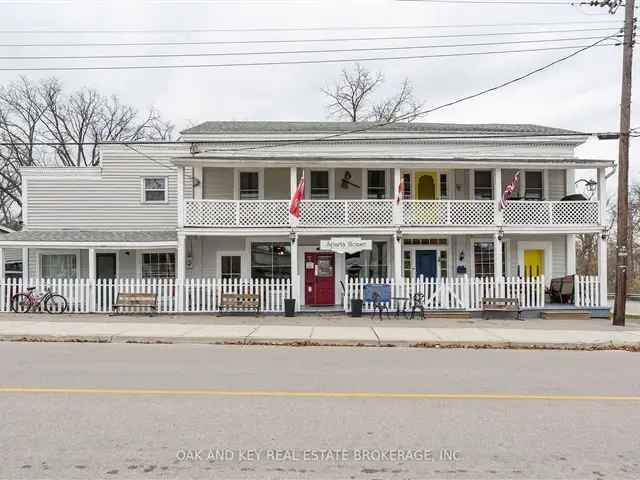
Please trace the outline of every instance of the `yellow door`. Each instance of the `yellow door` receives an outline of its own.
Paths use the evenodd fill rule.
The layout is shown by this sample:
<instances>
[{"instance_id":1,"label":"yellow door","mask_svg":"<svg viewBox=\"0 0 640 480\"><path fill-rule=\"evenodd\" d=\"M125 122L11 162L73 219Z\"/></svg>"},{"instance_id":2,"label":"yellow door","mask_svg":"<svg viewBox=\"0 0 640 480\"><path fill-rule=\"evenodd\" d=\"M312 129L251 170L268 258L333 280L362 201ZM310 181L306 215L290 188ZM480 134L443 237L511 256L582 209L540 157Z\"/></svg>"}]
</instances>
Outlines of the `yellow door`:
<instances>
[{"instance_id":1,"label":"yellow door","mask_svg":"<svg viewBox=\"0 0 640 480\"><path fill-rule=\"evenodd\" d=\"M437 172L416 172L416 199L421 200L434 200L438 198L438 176Z\"/></svg>"},{"instance_id":2,"label":"yellow door","mask_svg":"<svg viewBox=\"0 0 640 480\"><path fill-rule=\"evenodd\" d=\"M524 277L535 277L539 276L544 275L544 250L540 249L533 249L529 250L524 250Z\"/></svg>"}]
</instances>

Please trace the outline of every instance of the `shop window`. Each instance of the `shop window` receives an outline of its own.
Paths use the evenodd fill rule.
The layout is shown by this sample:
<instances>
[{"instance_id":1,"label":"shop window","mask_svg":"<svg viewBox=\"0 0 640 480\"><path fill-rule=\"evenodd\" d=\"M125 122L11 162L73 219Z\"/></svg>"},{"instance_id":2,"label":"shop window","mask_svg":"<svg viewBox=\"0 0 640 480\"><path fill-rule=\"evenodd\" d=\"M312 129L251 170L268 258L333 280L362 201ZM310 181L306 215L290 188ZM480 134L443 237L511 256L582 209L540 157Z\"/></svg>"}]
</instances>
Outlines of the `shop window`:
<instances>
[{"instance_id":1,"label":"shop window","mask_svg":"<svg viewBox=\"0 0 640 480\"><path fill-rule=\"evenodd\" d=\"M439 256L440 276L445 279L448 275L448 255L446 250L442 250L439 252Z\"/></svg>"},{"instance_id":2,"label":"shop window","mask_svg":"<svg viewBox=\"0 0 640 480\"><path fill-rule=\"evenodd\" d=\"M345 265L346 273L349 278L360 278L363 270L363 259L360 251L356 253L345 253Z\"/></svg>"},{"instance_id":3,"label":"shop window","mask_svg":"<svg viewBox=\"0 0 640 480\"><path fill-rule=\"evenodd\" d=\"M409 250L405 250L403 253L403 265L404 277L407 278L411 278L413 277L411 260L412 252Z\"/></svg>"},{"instance_id":4,"label":"shop window","mask_svg":"<svg viewBox=\"0 0 640 480\"><path fill-rule=\"evenodd\" d=\"M365 254L368 255L368 260L367 264L368 268L368 272L367 276L371 278L383 278L387 276L388 269L387 262L387 246L386 242L372 242L372 251L365 251Z\"/></svg>"},{"instance_id":5,"label":"shop window","mask_svg":"<svg viewBox=\"0 0 640 480\"><path fill-rule=\"evenodd\" d=\"M77 258L76 254L42 254L40 260L40 274L41 278L50 279L56 279L77 278Z\"/></svg>"},{"instance_id":6,"label":"shop window","mask_svg":"<svg viewBox=\"0 0 640 480\"><path fill-rule=\"evenodd\" d=\"M251 244L251 278L276 278L281 279L290 278L291 272L291 249L289 243L271 242L256 242Z\"/></svg>"},{"instance_id":7,"label":"shop window","mask_svg":"<svg viewBox=\"0 0 640 480\"><path fill-rule=\"evenodd\" d=\"M175 253L144 253L142 256L142 278L175 278Z\"/></svg>"}]
</instances>

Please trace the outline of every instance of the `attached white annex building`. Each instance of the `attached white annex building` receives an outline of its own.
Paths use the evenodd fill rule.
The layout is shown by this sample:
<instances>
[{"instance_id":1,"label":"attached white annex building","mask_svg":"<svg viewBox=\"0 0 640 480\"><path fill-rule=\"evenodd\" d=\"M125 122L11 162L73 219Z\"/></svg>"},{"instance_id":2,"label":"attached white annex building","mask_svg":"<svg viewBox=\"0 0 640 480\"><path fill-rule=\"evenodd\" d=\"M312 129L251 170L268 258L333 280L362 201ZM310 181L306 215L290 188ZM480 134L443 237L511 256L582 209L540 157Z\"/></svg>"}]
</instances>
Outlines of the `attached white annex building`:
<instances>
[{"instance_id":1,"label":"attached white annex building","mask_svg":"<svg viewBox=\"0 0 640 480\"><path fill-rule=\"evenodd\" d=\"M574 150L589 138L578 132L533 125L399 123L352 134L370 124L326 122L207 122L182 132L183 145L101 145L101 166L89 168L23 168L23 231L2 235L0 247L23 249L23 283L64 278L75 285L82 280L87 300L78 310L108 309L107 300L94 300L101 284L162 287L164 311L215 311L220 288L262 288L270 311L280 311L282 297L296 298L300 309L336 305L347 310L349 298L360 295L365 282L393 283L395 290L415 289L421 281L436 285L426 302L433 308L478 309L478 301L490 284L499 294L520 296L523 306L545 308L544 288L554 278L576 274L575 234L599 233L599 269L597 278L578 279L572 301L582 306L606 307L606 177L612 161L579 159ZM596 169L598 182L597 199L567 201L582 171ZM289 214L289 202L302 174L307 182L299 220ZM500 196L517 171L521 172L518 189L504 211L498 207ZM327 248L326 240L356 239L363 250L350 252Z\"/></svg>"}]
</instances>

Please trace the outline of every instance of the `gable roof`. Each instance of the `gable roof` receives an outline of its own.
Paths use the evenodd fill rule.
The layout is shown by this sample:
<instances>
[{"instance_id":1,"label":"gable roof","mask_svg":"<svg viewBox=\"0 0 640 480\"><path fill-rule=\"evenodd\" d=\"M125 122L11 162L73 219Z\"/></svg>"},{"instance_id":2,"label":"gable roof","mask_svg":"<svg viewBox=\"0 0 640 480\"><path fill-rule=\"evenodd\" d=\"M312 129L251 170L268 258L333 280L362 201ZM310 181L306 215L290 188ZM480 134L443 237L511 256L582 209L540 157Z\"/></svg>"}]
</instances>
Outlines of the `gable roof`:
<instances>
[{"instance_id":1,"label":"gable roof","mask_svg":"<svg viewBox=\"0 0 640 480\"><path fill-rule=\"evenodd\" d=\"M180 132L184 135L231 134L307 134L327 132L347 132L353 130L375 126L377 122L314 122L260 121L208 121ZM579 134L583 132L531 124L494 124L422 123L397 122L374 128L372 132L447 134L457 133L474 134L510 133L548 134L550 135Z\"/></svg>"}]
</instances>

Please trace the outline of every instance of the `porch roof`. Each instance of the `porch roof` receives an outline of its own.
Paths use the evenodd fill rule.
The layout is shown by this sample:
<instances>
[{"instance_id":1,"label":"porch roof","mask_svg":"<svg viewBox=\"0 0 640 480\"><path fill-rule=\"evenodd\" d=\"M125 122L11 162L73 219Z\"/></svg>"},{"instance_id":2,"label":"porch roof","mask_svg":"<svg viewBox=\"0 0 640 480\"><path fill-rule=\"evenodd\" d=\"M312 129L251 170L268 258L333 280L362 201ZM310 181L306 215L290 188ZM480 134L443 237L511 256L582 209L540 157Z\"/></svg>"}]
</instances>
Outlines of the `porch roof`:
<instances>
[{"instance_id":1,"label":"porch roof","mask_svg":"<svg viewBox=\"0 0 640 480\"><path fill-rule=\"evenodd\" d=\"M91 247L100 248L152 248L177 247L177 234L176 230L158 231L108 231L86 230L24 230L7 234L0 237L0 247L26 247L67 248Z\"/></svg>"},{"instance_id":2,"label":"porch roof","mask_svg":"<svg viewBox=\"0 0 640 480\"><path fill-rule=\"evenodd\" d=\"M466 156L436 157L425 155L401 155L385 153L363 152L334 153L303 151L292 152L274 149L263 150L258 149L251 151L236 151L205 153L194 156L182 156L173 158L173 163L180 166L214 165L219 166L241 166L291 167L297 166L329 168L334 167L371 167L380 166L384 168L416 168L428 166L432 168L513 168L515 163L525 168L545 168L549 169L613 167L614 161L603 159L584 159L572 157L536 157L508 156L484 157Z\"/></svg>"}]
</instances>

